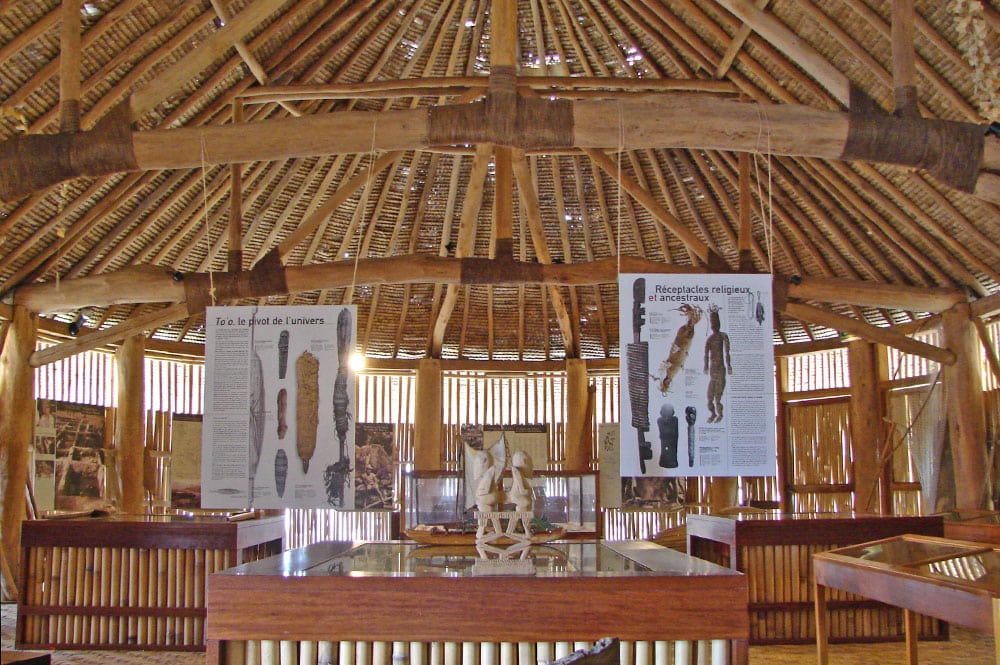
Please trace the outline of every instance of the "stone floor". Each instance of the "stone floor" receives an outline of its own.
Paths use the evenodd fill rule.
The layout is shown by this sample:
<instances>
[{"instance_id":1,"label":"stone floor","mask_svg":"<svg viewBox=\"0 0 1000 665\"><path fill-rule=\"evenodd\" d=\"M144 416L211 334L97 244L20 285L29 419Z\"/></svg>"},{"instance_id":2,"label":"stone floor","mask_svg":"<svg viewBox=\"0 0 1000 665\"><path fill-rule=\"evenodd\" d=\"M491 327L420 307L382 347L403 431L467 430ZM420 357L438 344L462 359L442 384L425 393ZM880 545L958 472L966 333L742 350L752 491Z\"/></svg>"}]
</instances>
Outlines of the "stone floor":
<instances>
[{"instance_id":1,"label":"stone floor","mask_svg":"<svg viewBox=\"0 0 1000 665\"><path fill-rule=\"evenodd\" d=\"M987 635L951 626L951 640L944 642L921 642L918 648L920 665L985 665L995 662L993 639ZM121 651L55 651L52 657L52 665L137 665L154 663L158 665L204 665L204 654L179 652ZM886 643L871 645L830 645L830 665L891 665L905 663L905 649L903 643ZM750 665L780 665L816 662L815 646L811 645L750 647ZM16 604L0 604L0 618L2 622L2 649L13 649L16 614Z\"/></svg>"}]
</instances>

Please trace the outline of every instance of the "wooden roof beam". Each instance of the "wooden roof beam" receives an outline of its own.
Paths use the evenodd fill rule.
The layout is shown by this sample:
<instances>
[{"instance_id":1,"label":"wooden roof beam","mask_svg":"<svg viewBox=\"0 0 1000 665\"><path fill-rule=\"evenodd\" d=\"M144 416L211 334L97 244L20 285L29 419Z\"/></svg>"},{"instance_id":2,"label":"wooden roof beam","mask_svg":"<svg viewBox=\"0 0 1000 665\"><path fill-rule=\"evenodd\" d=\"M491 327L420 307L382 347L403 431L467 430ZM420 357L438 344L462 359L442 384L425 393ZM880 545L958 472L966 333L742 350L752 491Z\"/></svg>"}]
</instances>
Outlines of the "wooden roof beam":
<instances>
[{"instance_id":1,"label":"wooden roof beam","mask_svg":"<svg viewBox=\"0 0 1000 665\"><path fill-rule=\"evenodd\" d=\"M919 287L833 278L821 278L801 277L792 281L787 279L775 284L783 284L788 296L800 300L811 300L823 302L848 304L866 307L893 309L916 312L940 313L959 303L966 301L966 295L958 289Z\"/></svg>"},{"instance_id":2,"label":"wooden roof beam","mask_svg":"<svg viewBox=\"0 0 1000 665\"><path fill-rule=\"evenodd\" d=\"M579 147L584 149L695 148L759 152L784 155L886 163L927 168L944 183L1000 203L1000 177L988 172L1000 170L1000 139L986 139L980 125L881 115L864 117L791 104L778 105L750 104L694 93L662 93L620 100L548 100L517 97L512 137L497 136L483 102L398 111L333 113L297 118L280 118L252 123L132 132L127 107L109 115L91 131L66 134L14 136L0 144L0 198L11 199L78 175L105 175L123 171L196 167L203 164L285 159L323 154L431 148L435 145L493 143L528 149ZM768 128L768 146L760 146L761 126ZM626 118L624 123L607 123L608 116Z\"/></svg>"},{"instance_id":3,"label":"wooden roof beam","mask_svg":"<svg viewBox=\"0 0 1000 665\"><path fill-rule=\"evenodd\" d=\"M724 260L659 203L655 199L651 193L641 187L632 179L618 169L615 161L598 149L585 149L584 151L592 161L617 182L659 222L685 244L693 260L698 260L707 265L711 264L724 267Z\"/></svg>"},{"instance_id":4,"label":"wooden roof beam","mask_svg":"<svg viewBox=\"0 0 1000 665\"><path fill-rule=\"evenodd\" d=\"M482 201L483 190L488 169L489 159L492 153L492 146L484 145L479 147L473 161L460 219L459 232L456 241L456 259L472 254L474 245L476 220ZM429 357L439 358L441 354L447 325L457 303L459 286L452 282L447 288L433 323L430 341Z\"/></svg>"},{"instance_id":5,"label":"wooden roof beam","mask_svg":"<svg viewBox=\"0 0 1000 665\"><path fill-rule=\"evenodd\" d=\"M523 151L517 150L513 153L513 172L517 181L518 189L535 253L541 264L552 264L551 254L547 245L541 215L541 208L534 179L531 174L527 159ZM579 345L574 328L561 292L557 285L548 285L547 290L554 309L557 321L565 342L566 356L570 358L579 357Z\"/></svg>"},{"instance_id":6,"label":"wooden roof beam","mask_svg":"<svg viewBox=\"0 0 1000 665\"><path fill-rule=\"evenodd\" d=\"M717 0L720 5L736 16L771 45L783 52L800 67L817 81L838 101L846 107L850 107L850 84L847 77L772 14L767 13L748 0Z\"/></svg>"},{"instance_id":7,"label":"wooden roof beam","mask_svg":"<svg viewBox=\"0 0 1000 665\"><path fill-rule=\"evenodd\" d=\"M797 302L787 302L782 306L778 307L778 311L785 315L806 323L832 329L856 336L869 341L881 344L946 365L955 364L956 358L952 351L924 343L889 329L871 325L854 318L842 315L828 310Z\"/></svg>"},{"instance_id":8,"label":"wooden roof beam","mask_svg":"<svg viewBox=\"0 0 1000 665\"><path fill-rule=\"evenodd\" d=\"M715 70L715 78L720 79L725 77L752 31L751 27L745 22L734 35L724 55ZM754 6L758 11L765 11L770 0L757 0Z\"/></svg>"}]
</instances>

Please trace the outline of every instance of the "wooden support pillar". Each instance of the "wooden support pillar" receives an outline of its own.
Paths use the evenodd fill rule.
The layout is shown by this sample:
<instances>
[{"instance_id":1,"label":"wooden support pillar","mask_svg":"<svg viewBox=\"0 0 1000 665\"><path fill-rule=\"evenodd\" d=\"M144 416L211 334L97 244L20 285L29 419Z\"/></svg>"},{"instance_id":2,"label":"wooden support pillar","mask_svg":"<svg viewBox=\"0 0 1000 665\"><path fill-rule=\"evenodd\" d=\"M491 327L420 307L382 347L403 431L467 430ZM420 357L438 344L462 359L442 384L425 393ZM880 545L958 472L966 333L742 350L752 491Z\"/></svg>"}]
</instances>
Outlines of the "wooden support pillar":
<instances>
[{"instance_id":1,"label":"wooden support pillar","mask_svg":"<svg viewBox=\"0 0 1000 665\"><path fill-rule=\"evenodd\" d=\"M568 471L589 471L591 452L589 443L592 439L585 434L591 423L587 420L588 388L588 380L585 360L579 359L566 359L566 407L565 454L564 469Z\"/></svg>"},{"instance_id":2,"label":"wooden support pillar","mask_svg":"<svg viewBox=\"0 0 1000 665\"><path fill-rule=\"evenodd\" d=\"M848 361L851 384L851 391L849 408L851 444L853 455L853 477L855 493L854 509L859 513L891 514L891 496L881 471L883 462L880 458L883 437L882 428L882 407L878 385L878 350L875 344L859 340L848 343ZM887 470L891 473L891 464Z\"/></svg>"},{"instance_id":3,"label":"wooden support pillar","mask_svg":"<svg viewBox=\"0 0 1000 665\"><path fill-rule=\"evenodd\" d=\"M953 457L956 493L956 509L980 509L986 506L987 462L985 438L985 419L979 347L970 307L967 303L961 303L944 312L942 316L942 343L957 357L953 365L946 365L943 372L946 404L949 426L949 439Z\"/></svg>"},{"instance_id":4,"label":"wooden support pillar","mask_svg":"<svg viewBox=\"0 0 1000 665\"><path fill-rule=\"evenodd\" d=\"M34 374L28 360L36 344L37 316L25 308L15 305L0 357L0 492L2 496L0 522L0 541L5 589L10 594L16 593L16 583L19 567L21 522L26 518L26 489L29 473L29 449L33 435L35 407L34 402Z\"/></svg>"},{"instance_id":5,"label":"wooden support pillar","mask_svg":"<svg viewBox=\"0 0 1000 665\"><path fill-rule=\"evenodd\" d=\"M708 502L711 512L716 512L722 509L737 505L738 501L739 479L736 477L715 476L710 478Z\"/></svg>"},{"instance_id":6,"label":"wooden support pillar","mask_svg":"<svg viewBox=\"0 0 1000 665\"><path fill-rule=\"evenodd\" d=\"M419 361L416 380L415 397L417 406L414 424L414 467L416 471L437 471L441 469L442 423L442 376L440 360L426 358Z\"/></svg>"},{"instance_id":7,"label":"wooden support pillar","mask_svg":"<svg viewBox=\"0 0 1000 665\"><path fill-rule=\"evenodd\" d=\"M793 493L791 489L791 446L787 432L787 407L783 398L788 389L787 374L788 358L779 356L776 360L776 384L779 396L776 415L776 434L777 448L776 477L779 493L780 509L784 512L794 512Z\"/></svg>"},{"instance_id":8,"label":"wooden support pillar","mask_svg":"<svg viewBox=\"0 0 1000 665\"><path fill-rule=\"evenodd\" d=\"M128 514L145 514L145 494L143 481L145 446L144 363L145 339L144 335L133 335L126 338L116 353L118 385L118 403L116 429L116 445L122 491L121 511Z\"/></svg>"}]
</instances>

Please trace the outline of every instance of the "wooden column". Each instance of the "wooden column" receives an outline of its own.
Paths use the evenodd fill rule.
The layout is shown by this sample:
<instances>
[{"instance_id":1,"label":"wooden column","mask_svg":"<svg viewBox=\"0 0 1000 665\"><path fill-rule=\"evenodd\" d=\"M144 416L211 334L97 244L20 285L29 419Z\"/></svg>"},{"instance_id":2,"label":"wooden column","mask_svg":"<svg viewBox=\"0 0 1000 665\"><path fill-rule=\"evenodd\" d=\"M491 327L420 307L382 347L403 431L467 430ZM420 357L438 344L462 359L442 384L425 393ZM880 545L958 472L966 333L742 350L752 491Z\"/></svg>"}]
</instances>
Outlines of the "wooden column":
<instances>
[{"instance_id":1,"label":"wooden column","mask_svg":"<svg viewBox=\"0 0 1000 665\"><path fill-rule=\"evenodd\" d=\"M26 488L29 472L29 447L32 441L35 409L33 371L29 364L29 358L35 347L37 328L37 316L25 308L15 305L0 357L0 493L2 497L0 521L0 543L5 587L11 594L15 593L20 551L20 526L26 515Z\"/></svg>"},{"instance_id":2,"label":"wooden column","mask_svg":"<svg viewBox=\"0 0 1000 665\"><path fill-rule=\"evenodd\" d=\"M424 359L419 360L416 380L415 397L417 406L414 424L414 467L416 471L437 471L441 469L442 423L442 376L440 359Z\"/></svg>"},{"instance_id":3,"label":"wooden column","mask_svg":"<svg viewBox=\"0 0 1000 665\"><path fill-rule=\"evenodd\" d=\"M849 408L851 443L853 454L853 477L855 492L854 508L857 512L886 514L892 511L889 490L882 482L879 450L882 442L882 416L881 401L878 388L878 374L877 345L863 341L854 341L848 344L848 361L851 384L851 392Z\"/></svg>"},{"instance_id":4,"label":"wooden column","mask_svg":"<svg viewBox=\"0 0 1000 665\"><path fill-rule=\"evenodd\" d=\"M122 491L121 511L130 514L145 514L145 496L143 479L145 446L144 363L145 337L141 335L133 335L126 338L116 353L118 385L118 400L117 419L115 431L117 454Z\"/></svg>"},{"instance_id":5,"label":"wooden column","mask_svg":"<svg viewBox=\"0 0 1000 665\"><path fill-rule=\"evenodd\" d=\"M949 439L953 456L956 493L956 509L977 509L985 507L987 472L987 460L985 438L985 419L979 347L969 304L961 303L944 312L942 316L942 340L944 345L955 354L956 360L952 365L946 365L943 372L946 404L949 426Z\"/></svg>"},{"instance_id":6,"label":"wooden column","mask_svg":"<svg viewBox=\"0 0 1000 665\"><path fill-rule=\"evenodd\" d=\"M568 471L589 471L591 454L589 443L591 437L584 435L591 424L587 419L588 389L588 380L585 360L579 359L566 359L566 416L564 469Z\"/></svg>"},{"instance_id":7,"label":"wooden column","mask_svg":"<svg viewBox=\"0 0 1000 665\"><path fill-rule=\"evenodd\" d=\"M784 398L788 388L787 381L787 369L788 361L787 357L779 357L775 359L776 383L779 397L777 405L776 420L776 441L777 451L776 472L779 495L780 509L784 512L794 512L793 492L791 490L792 477L791 452L790 443L786 428L787 408Z\"/></svg>"},{"instance_id":8,"label":"wooden column","mask_svg":"<svg viewBox=\"0 0 1000 665\"><path fill-rule=\"evenodd\" d=\"M717 476L710 478L708 503L712 512L737 505L738 501L738 492L739 486L737 477L727 477Z\"/></svg>"}]
</instances>

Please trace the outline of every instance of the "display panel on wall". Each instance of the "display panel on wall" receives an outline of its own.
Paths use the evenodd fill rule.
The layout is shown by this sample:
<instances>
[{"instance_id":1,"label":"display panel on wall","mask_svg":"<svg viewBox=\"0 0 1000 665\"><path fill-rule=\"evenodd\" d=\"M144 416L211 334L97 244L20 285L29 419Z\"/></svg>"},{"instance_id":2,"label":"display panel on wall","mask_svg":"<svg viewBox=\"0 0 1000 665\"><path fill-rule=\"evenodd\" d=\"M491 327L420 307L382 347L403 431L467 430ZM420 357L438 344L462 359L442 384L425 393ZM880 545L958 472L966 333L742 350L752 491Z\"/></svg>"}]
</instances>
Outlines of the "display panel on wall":
<instances>
[{"instance_id":1,"label":"display panel on wall","mask_svg":"<svg viewBox=\"0 0 1000 665\"><path fill-rule=\"evenodd\" d=\"M771 275L748 274L621 274L619 279L620 305L620 337L623 347L621 369L621 475L625 477L727 476L774 476L776 465L775 401Z\"/></svg>"},{"instance_id":2,"label":"display panel on wall","mask_svg":"<svg viewBox=\"0 0 1000 665\"><path fill-rule=\"evenodd\" d=\"M202 508L355 508L355 427L354 414L355 376L348 363L355 348L356 314L355 306L209 307L206 312L206 380L204 424L202 434Z\"/></svg>"},{"instance_id":3,"label":"display panel on wall","mask_svg":"<svg viewBox=\"0 0 1000 665\"><path fill-rule=\"evenodd\" d=\"M105 437L106 420L104 407L41 399L37 403L37 415L32 448L32 486L37 509L41 511L52 510L76 511L102 509L108 506L106 482Z\"/></svg>"}]
</instances>

